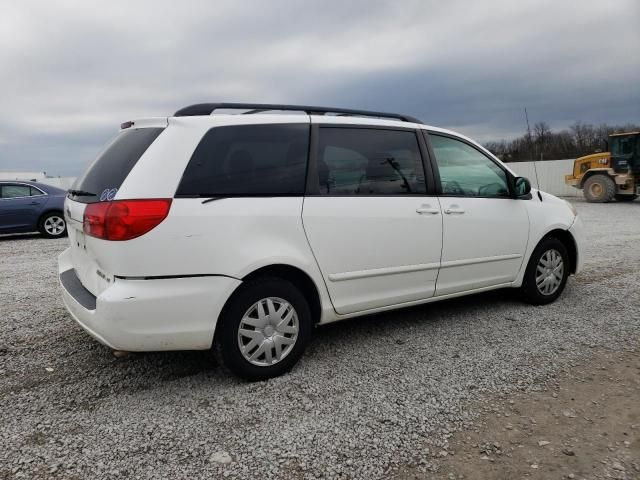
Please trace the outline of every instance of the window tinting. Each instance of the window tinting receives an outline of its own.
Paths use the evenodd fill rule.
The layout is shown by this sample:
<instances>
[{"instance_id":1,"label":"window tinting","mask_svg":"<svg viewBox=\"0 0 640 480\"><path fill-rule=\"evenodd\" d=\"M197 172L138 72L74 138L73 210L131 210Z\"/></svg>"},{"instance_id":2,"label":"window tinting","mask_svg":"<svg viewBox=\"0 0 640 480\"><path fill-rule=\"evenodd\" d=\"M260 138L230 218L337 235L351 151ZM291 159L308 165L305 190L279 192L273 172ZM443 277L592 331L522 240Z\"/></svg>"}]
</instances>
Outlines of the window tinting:
<instances>
[{"instance_id":1,"label":"window tinting","mask_svg":"<svg viewBox=\"0 0 640 480\"><path fill-rule=\"evenodd\" d=\"M84 191L95 195L80 195L73 198L86 203L96 202L107 198L111 200L139 159L163 130L163 128L142 128L140 129L129 129L121 132L113 139L79 179L74 183L72 190Z\"/></svg>"},{"instance_id":2,"label":"window tinting","mask_svg":"<svg viewBox=\"0 0 640 480\"><path fill-rule=\"evenodd\" d=\"M12 185L3 185L0 187L1 191L1 198L9 198L26 197L30 196L30 186L26 185Z\"/></svg>"},{"instance_id":3,"label":"window tinting","mask_svg":"<svg viewBox=\"0 0 640 480\"><path fill-rule=\"evenodd\" d=\"M207 132L196 149L186 168L176 196L204 196L299 195L304 193L309 137L309 124L266 124L217 127Z\"/></svg>"},{"instance_id":4,"label":"window tinting","mask_svg":"<svg viewBox=\"0 0 640 480\"><path fill-rule=\"evenodd\" d=\"M416 136L413 131L409 131L357 128L341 128L321 127L319 135L318 164L319 190L321 195L388 195L425 193L426 189L423 165Z\"/></svg>"},{"instance_id":5,"label":"window tinting","mask_svg":"<svg viewBox=\"0 0 640 480\"><path fill-rule=\"evenodd\" d=\"M452 138L430 134L429 137L439 171L443 194L454 196L487 197L509 197L509 191L506 174L497 164L479 151L463 142Z\"/></svg>"}]
</instances>

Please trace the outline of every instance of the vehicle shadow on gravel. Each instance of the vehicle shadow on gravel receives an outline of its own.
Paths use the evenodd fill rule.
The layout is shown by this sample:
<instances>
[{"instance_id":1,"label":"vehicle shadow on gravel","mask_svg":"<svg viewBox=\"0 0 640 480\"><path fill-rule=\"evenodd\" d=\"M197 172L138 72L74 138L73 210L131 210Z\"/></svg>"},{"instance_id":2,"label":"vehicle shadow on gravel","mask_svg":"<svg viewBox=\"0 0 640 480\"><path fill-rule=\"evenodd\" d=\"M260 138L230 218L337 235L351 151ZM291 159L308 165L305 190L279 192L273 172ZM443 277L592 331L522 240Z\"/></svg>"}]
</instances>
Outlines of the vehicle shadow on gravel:
<instances>
[{"instance_id":1,"label":"vehicle shadow on gravel","mask_svg":"<svg viewBox=\"0 0 640 480\"><path fill-rule=\"evenodd\" d=\"M501 309L520 304L513 291L505 290L493 291L404 308L399 310L369 315L321 326L317 329L314 339L314 343L331 342L338 339L342 339L346 335L363 338L363 349L367 340L374 340L370 337L382 336L387 337L392 334L400 340L410 334L410 329L417 326L427 328L441 322L447 322L452 327L456 321L466 321L473 317L477 317L480 311L495 310L496 314Z\"/></svg>"},{"instance_id":2,"label":"vehicle shadow on gravel","mask_svg":"<svg viewBox=\"0 0 640 480\"><path fill-rule=\"evenodd\" d=\"M511 292L497 291L430 304L412 307L397 311L366 316L318 327L300 367L295 367L289 375L301 377L323 371L322 364L330 363L335 369L352 368L350 363L354 350L365 356L373 347L386 345L390 338L400 348L418 330L422 333L432 334L435 326L454 327L457 321L467 322L481 311L501 310L500 304L507 308L515 302ZM82 367L65 379L65 383L87 382L94 383L103 398L125 391L132 392L160 388L171 382L183 380L209 387L213 384L239 387L248 383L233 377L217 363L212 351L195 351L132 353L117 359L110 349L90 340L83 331L78 330L63 340L82 358Z\"/></svg>"},{"instance_id":3,"label":"vehicle shadow on gravel","mask_svg":"<svg viewBox=\"0 0 640 480\"><path fill-rule=\"evenodd\" d=\"M436 303L411 307L397 311L366 316L322 326L316 329L313 340L302 360L303 368L295 367L289 375L302 377L323 368L315 362L330 363L337 369L351 368L350 359L354 349L365 355L374 345L382 346L391 339L401 349L417 328L421 333L436 334L434 327L454 328L457 322L469 322L483 312L508 309L517 302L510 291L495 291ZM97 346L96 354L100 356L97 362L104 362L106 356L117 370L122 369L123 380L128 384L128 388L145 389L161 383L201 375L202 379L192 378L196 381L230 384L241 385L248 383L234 378L216 362L214 355L211 351L135 353L119 359L113 358L106 347ZM134 377L128 375L130 369L146 375Z\"/></svg>"}]
</instances>

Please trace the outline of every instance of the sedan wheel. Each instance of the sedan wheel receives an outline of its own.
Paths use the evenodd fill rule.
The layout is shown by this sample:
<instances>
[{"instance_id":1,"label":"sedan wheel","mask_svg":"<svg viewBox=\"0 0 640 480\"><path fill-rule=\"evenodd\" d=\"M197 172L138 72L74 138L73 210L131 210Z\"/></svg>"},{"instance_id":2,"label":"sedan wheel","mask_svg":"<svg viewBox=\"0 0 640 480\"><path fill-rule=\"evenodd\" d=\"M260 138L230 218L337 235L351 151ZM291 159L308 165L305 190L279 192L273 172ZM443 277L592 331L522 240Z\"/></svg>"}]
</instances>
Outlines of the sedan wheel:
<instances>
[{"instance_id":1,"label":"sedan wheel","mask_svg":"<svg viewBox=\"0 0 640 480\"><path fill-rule=\"evenodd\" d=\"M64 219L61 214L55 213L50 213L43 218L40 222L39 230L43 236L50 238L56 238L61 237L65 235L67 230L66 227L66 223Z\"/></svg>"}]
</instances>

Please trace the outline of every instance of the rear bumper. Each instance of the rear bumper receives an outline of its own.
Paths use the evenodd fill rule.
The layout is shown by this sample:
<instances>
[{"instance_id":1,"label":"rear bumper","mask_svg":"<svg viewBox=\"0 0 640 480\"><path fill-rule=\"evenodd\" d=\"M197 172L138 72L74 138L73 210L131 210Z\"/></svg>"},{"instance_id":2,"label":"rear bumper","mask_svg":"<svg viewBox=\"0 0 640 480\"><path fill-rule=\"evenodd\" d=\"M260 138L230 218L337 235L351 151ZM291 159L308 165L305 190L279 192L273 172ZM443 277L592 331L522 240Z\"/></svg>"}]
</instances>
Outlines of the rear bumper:
<instances>
[{"instance_id":1,"label":"rear bumper","mask_svg":"<svg viewBox=\"0 0 640 480\"><path fill-rule=\"evenodd\" d=\"M70 314L81 327L102 344L117 350L132 351L199 350L211 348L217 320L226 301L241 282L232 278L220 276L141 280L130 280L116 279L113 284L96 297L82 287L73 270L69 250L65 250L59 257L59 276L63 300Z\"/></svg>"}]
</instances>

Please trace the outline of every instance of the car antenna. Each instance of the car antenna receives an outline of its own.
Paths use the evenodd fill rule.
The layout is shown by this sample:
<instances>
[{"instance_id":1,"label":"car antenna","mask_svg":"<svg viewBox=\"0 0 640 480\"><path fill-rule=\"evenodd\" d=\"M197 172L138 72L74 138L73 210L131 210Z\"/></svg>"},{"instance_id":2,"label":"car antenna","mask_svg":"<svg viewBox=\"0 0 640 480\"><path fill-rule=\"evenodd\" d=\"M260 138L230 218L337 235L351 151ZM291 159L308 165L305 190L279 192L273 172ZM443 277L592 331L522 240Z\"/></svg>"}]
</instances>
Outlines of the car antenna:
<instances>
[{"instance_id":1,"label":"car antenna","mask_svg":"<svg viewBox=\"0 0 640 480\"><path fill-rule=\"evenodd\" d=\"M542 197L540 193L540 185L539 180L536 163L536 159L533 153L531 134L530 126L528 118L528 115L526 107L524 107L524 111L527 128L527 137L529 145L530 153L534 170L534 174L536 178L536 183L538 192L538 196L541 202L542 201Z\"/></svg>"}]
</instances>

